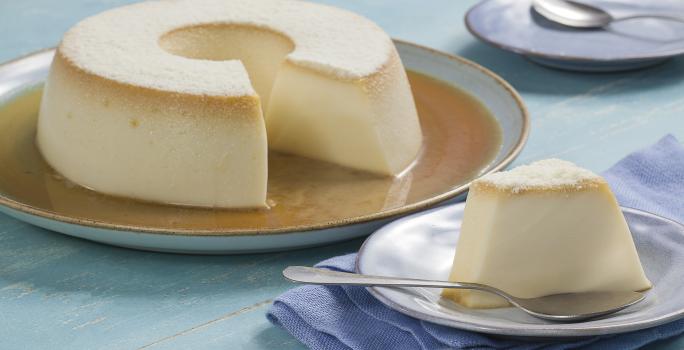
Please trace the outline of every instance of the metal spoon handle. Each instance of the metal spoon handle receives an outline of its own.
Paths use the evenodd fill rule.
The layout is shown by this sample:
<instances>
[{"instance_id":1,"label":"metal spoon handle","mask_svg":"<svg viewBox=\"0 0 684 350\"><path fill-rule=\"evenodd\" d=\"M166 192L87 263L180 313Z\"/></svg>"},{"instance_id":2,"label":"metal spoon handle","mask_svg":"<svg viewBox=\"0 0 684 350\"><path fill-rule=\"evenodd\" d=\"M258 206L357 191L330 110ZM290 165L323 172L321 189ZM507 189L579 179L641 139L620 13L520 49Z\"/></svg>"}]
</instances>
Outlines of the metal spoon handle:
<instances>
[{"instance_id":1,"label":"metal spoon handle","mask_svg":"<svg viewBox=\"0 0 684 350\"><path fill-rule=\"evenodd\" d=\"M311 284L328 285L347 285L370 286L410 287L445 288L468 289L480 290L498 294L508 299L508 295L497 289L489 286L473 283L426 280L418 279L376 276L334 271L318 268L299 266L290 266L283 271L283 275L291 281Z\"/></svg>"},{"instance_id":2,"label":"metal spoon handle","mask_svg":"<svg viewBox=\"0 0 684 350\"><path fill-rule=\"evenodd\" d=\"M616 17L612 20L617 21L628 20L632 19L645 18L657 18L675 21L682 22L684 23L684 17L677 16L664 14L637 14L633 15L629 15L627 16Z\"/></svg>"},{"instance_id":3,"label":"metal spoon handle","mask_svg":"<svg viewBox=\"0 0 684 350\"><path fill-rule=\"evenodd\" d=\"M504 298L514 305L532 316L555 321L576 321L608 314L621 310L642 300L645 295L635 292L594 292L559 294L536 298L524 299L513 297L496 288L475 283L454 282L377 276L334 271L324 269L300 266L290 266L283 271L283 275L291 281L311 284L326 285L346 285L369 286L404 287L449 288L479 290L496 294Z\"/></svg>"}]
</instances>

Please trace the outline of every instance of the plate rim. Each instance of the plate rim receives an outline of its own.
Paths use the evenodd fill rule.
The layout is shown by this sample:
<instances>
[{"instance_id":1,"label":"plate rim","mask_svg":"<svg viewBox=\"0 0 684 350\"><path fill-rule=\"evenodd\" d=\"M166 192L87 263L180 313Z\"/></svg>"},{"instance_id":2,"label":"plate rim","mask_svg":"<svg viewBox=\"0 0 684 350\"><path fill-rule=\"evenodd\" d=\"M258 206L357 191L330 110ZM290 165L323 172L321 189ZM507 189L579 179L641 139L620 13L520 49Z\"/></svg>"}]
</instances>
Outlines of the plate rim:
<instances>
[{"instance_id":1,"label":"plate rim","mask_svg":"<svg viewBox=\"0 0 684 350\"><path fill-rule=\"evenodd\" d=\"M50 220L86 227L118 231L134 232L150 234L195 237L207 236L216 237L263 236L330 229L388 219L425 210L466 193L472 181L422 201L389 210L364 215L307 225L264 229L256 228L228 230L222 229L199 230L182 228L174 229L113 223L92 219L68 216L59 214L23 203L0 194L0 205L27 214ZM503 169L511 163L521 152L528 139L531 125L529 112L520 95L509 83L492 71L474 62L459 56L400 39L393 39L394 44L428 52L433 55L439 56L474 69L491 79L505 90L510 97L514 100L522 116L522 130L511 150L504 156L500 162L478 176L483 176ZM0 63L0 69L27 59L54 51L54 47L32 52L5 62Z\"/></svg>"},{"instance_id":2,"label":"plate rim","mask_svg":"<svg viewBox=\"0 0 684 350\"><path fill-rule=\"evenodd\" d=\"M572 328L558 329L554 324L550 324L546 327L535 329L514 329L481 325L468 322L450 320L413 311L406 308L387 297L376 287L367 287L366 290L375 298L388 307L411 317L455 329L459 329L516 338L578 338L603 335L625 333L654 327L684 318L684 307L676 311L665 314L654 319L648 319L630 323L577 329ZM621 211L639 215L649 216L673 224L678 227L684 233L684 223L679 222L645 210L626 206L620 206ZM366 238L359 250L354 263L355 272L361 273L360 262L367 248L367 244L381 228ZM440 207L407 216L401 220L409 220L413 217L428 214L432 212L455 206L465 206L465 201L448 206ZM582 324L582 321L575 324Z\"/></svg>"},{"instance_id":3,"label":"plate rim","mask_svg":"<svg viewBox=\"0 0 684 350\"><path fill-rule=\"evenodd\" d=\"M472 13L487 3L500 0L484 0L469 8L464 17L464 22L467 29L474 37L483 42L497 48L518 54L552 60L565 61L569 61L577 63L624 63L655 60L662 60L684 54L684 47L678 50L674 50L670 52L655 54L648 54L633 56L628 56L615 58L605 57L593 57L578 55L566 55L552 54L535 51L531 49L511 45L493 40L485 36L481 33L474 29L471 17Z\"/></svg>"}]
</instances>

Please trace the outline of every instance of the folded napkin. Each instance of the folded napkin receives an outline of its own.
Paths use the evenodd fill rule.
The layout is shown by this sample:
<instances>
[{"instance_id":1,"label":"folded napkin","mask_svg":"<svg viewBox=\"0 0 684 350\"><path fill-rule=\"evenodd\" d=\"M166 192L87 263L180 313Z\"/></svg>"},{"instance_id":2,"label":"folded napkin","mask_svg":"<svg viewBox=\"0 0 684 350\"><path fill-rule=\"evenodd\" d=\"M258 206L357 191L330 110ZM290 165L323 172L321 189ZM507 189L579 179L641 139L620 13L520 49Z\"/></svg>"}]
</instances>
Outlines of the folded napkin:
<instances>
[{"instance_id":1,"label":"folded napkin","mask_svg":"<svg viewBox=\"0 0 684 350\"><path fill-rule=\"evenodd\" d=\"M419 320L404 315L385 306L360 287L320 286L307 285L290 290L276 299L267 314L268 319L273 323L284 328L305 345L314 349L425 349L472 348L517 349L570 349L582 347L588 349L634 349L657 340L684 333L684 319L660 326L624 334L584 338L575 341L546 343L496 338L483 334L450 328ZM673 136L668 135L652 146L627 156L603 174L611 186L621 205L637 208L658 214L684 223L684 148ZM316 266L341 271L353 271L356 254L349 254L321 262Z\"/></svg>"}]
</instances>

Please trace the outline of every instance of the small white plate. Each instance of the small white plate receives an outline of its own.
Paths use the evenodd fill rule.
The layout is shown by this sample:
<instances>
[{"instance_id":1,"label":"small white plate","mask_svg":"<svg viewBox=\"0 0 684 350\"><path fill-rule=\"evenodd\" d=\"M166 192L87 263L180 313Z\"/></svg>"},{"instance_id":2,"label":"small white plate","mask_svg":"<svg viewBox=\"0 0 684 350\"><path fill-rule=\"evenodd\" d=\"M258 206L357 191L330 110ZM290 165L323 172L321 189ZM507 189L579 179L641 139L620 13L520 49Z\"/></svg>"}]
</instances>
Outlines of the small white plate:
<instances>
[{"instance_id":1,"label":"small white plate","mask_svg":"<svg viewBox=\"0 0 684 350\"><path fill-rule=\"evenodd\" d=\"M655 326L684 317L684 298L680 297L684 285L684 226L673 221L635 209L622 208L632 232L642 264L648 277L654 285L643 302L608 317L577 323L554 323L532 317L514 308L507 308L483 310L469 309L450 302L440 303L440 289L409 288L403 289L394 289L378 287L368 288L372 295L391 308L416 318L456 328L508 336L531 337L574 337L600 335L627 332ZM447 280L458 239L464 204L460 203L405 217L382 228L367 239L357 257L357 271L365 274L443 280Z\"/></svg>"}]
</instances>

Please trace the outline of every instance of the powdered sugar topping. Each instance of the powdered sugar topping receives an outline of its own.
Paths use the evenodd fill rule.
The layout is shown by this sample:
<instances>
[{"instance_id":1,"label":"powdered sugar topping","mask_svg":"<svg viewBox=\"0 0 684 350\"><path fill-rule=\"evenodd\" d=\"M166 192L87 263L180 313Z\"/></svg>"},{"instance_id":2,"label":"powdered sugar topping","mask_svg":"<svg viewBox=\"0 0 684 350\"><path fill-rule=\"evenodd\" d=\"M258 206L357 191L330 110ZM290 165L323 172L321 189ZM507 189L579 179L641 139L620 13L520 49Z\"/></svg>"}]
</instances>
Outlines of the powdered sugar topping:
<instances>
[{"instance_id":1,"label":"powdered sugar topping","mask_svg":"<svg viewBox=\"0 0 684 350\"><path fill-rule=\"evenodd\" d=\"M145 2L113 9L86 19L75 26L66 34L60 46L60 53L77 66L85 71L120 82L162 90L195 94L240 96L254 93L243 65L238 60L214 61L194 59L172 55L159 47L158 39L166 33L180 28L208 24L245 25L265 28L282 34L291 39L296 48L285 58L294 64L342 79L355 79L364 77L378 71L388 60L393 49L392 41L378 26L363 17L341 9L299 1L251 0L170 0Z\"/></svg>"},{"instance_id":2,"label":"powdered sugar topping","mask_svg":"<svg viewBox=\"0 0 684 350\"><path fill-rule=\"evenodd\" d=\"M577 166L571 162L558 159L547 159L534 162L528 165L520 166L508 171L504 171L487 175L476 181L476 183L515 193L530 190L535 190L569 188L574 188L578 189L604 181L600 176L586 169Z\"/></svg>"}]
</instances>

